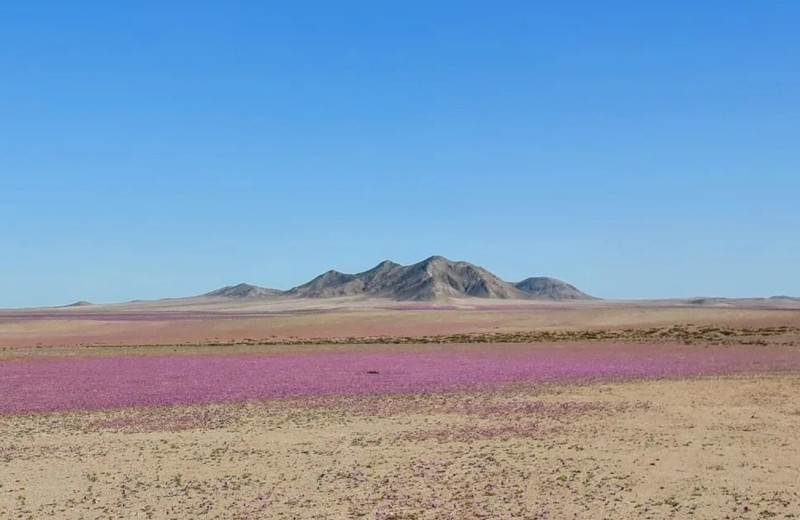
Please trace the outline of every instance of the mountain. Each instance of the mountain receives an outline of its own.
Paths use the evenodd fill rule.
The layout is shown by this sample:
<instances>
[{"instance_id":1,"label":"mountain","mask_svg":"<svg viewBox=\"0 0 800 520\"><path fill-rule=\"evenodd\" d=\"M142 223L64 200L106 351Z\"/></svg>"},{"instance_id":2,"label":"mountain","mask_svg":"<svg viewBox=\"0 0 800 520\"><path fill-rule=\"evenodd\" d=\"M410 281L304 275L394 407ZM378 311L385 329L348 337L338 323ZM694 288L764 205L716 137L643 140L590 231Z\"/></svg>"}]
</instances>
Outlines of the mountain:
<instances>
[{"instance_id":1,"label":"mountain","mask_svg":"<svg viewBox=\"0 0 800 520\"><path fill-rule=\"evenodd\" d=\"M372 269L358 274L346 274L333 271L329 271L305 284L292 289L287 293L294 296L315 298L337 296L367 295L402 300L431 300L444 297L518 298L524 295L491 273L481 268L465 262L453 262L441 256L433 256L416 264L405 266L386 260Z\"/></svg>"},{"instance_id":2,"label":"mountain","mask_svg":"<svg viewBox=\"0 0 800 520\"><path fill-rule=\"evenodd\" d=\"M62 307L78 307L93 306L94 304L88 301L82 300L75 302L71 304L65 305Z\"/></svg>"},{"instance_id":3,"label":"mountain","mask_svg":"<svg viewBox=\"0 0 800 520\"><path fill-rule=\"evenodd\" d=\"M347 274L334 271L328 271L307 283L289 290L286 294L299 297L316 298L340 296L366 295L401 300L421 301L452 297L472 297L502 299L524 299L528 298L557 299L576 299L589 297L568 284L554 279L527 279L519 288L505 281L483 268L466 262L449 260L441 256L433 256L418 263L405 266L386 260L370 270L356 274ZM530 280L549 280L543 286L526 284Z\"/></svg>"},{"instance_id":4,"label":"mountain","mask_svg":"<svg viewBox=\"0 0 800 520\"><path fill-rule=\"evenodd\" d=\"M324 298L350 296L367 296L385 298L401 301L426 301L439 299L472 297L494 299L540 299L561 300L592 299L571 285L553 278L529 278L516 284L504 281L484 268L462 261L452 261L440 256L432 256L418 263L405 266L386 260L369 270L354 274L348 274L332 270L326 272L306 283L286 291L271 289L245 284L226 287L204 294L208 296L235 298L269 298L282 296L300 298Z\"/></svg>"},{"instance_id":5,"label":"mountain","mask_svg":"<svg viewBox=\"0 0 800 520\"><path fill-rule=\"evenodd\" d=\"M514 287L534 298L558 300L570 300L595 299L584 293L573 286L567 283L557 279L548 277L531 277L515 284Z\"/></svg>"},{"instance_id":6,"label":"mountain","mask_svg":"<svg viewBox=\"0 0 800 520\"><path fill-rule=\"evenodd\" d=\"M284 294L284 291L256 286L244 283L237 284L239 285L227 286L207 293L202 296L212 296L234 298L256 298L278 296Z\"/></svg>"}]
</instances>

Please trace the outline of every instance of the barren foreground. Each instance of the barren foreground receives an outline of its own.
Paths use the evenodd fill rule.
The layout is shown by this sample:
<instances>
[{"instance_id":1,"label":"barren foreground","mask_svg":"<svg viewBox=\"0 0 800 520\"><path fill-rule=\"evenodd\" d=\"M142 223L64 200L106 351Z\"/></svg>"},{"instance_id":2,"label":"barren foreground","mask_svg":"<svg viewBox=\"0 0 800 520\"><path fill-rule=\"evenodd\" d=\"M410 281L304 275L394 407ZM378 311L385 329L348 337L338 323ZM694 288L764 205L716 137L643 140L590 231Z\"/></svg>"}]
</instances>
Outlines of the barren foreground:
<instances>
[{"instance_id":1,"label":"barren foreground","mask_svg":"<svg viewBox=\"0 0 800 520\"><path fill-rule=\"evenodd\" d=\"M284 309L273 305L225 301L227 305L163 307L158 302L136 305L111 305L23 311L0 311L0 351L18 347L57 346L186 344L205 345L221 342L280 341L298 338L345 338L369 336L411 336L487 332L516 332L538 330L585 330L660 327L691 324L707 326L747 327L800 326L800 308L766 308L741 304L729 307L676 305L669 302L625 302L597 301L501 303L490 307L485 300L477 307L472 299L470 309L422 304L398 306L397 302L357 302L361 307L320 308L328 299L301 301L309 307Z\"/></svg>"},{"instance_id":2,"label":"barren foreground","mask_svg":"<svg viewBox=\"0 0 800 520\"><path fill-rule=\"evenodd\" d=\"M7 416L0 417L0 487L0 518L228 518L688 518L796 518L800 516L800 376L794 373L580 384L516 384L469 392L316 397L257 402Z\"/></svg>"},{"instance_id":3,"label":"barren foreground","mask_svg":"<svg viewBox=\"0 0 800 520\"><path fill-rule=\"evenodd\" d=\"M625 308L584 307L501 310L371 310L250 317L245 316L107 315L6 315L0 323L0 519L154 519L371 518L376 519L569 518L684 518L731 519L800 518L800 310Z\"/></svg>"}]
</instances>

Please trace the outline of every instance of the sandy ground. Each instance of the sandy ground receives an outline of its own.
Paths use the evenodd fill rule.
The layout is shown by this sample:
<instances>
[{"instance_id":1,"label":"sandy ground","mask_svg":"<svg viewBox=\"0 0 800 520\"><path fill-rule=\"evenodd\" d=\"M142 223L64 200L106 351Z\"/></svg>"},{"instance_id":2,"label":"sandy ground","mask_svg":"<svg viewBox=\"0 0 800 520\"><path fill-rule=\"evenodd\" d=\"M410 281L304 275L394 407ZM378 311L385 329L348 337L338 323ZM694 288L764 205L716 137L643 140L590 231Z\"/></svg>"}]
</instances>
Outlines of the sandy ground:
<instances>
[{"instance_id":1,"label":"sandy ground","mask_svg":"<svg viewBox=\"0 0 800 520\"><path fill-rule=\"evenodd\" d=\"M185 404L168 407L0 415L0 519L170 519L205 518L232 519L292 518L455 519L490 518L560 519L679 518L730 519L800 519L800 374L795 366L779 367L782 371L627 381L495 383L465 389L405 394L315 395L226 404ZM571 304L449 309L349 307L338 309L299 309L271 312L234 306L222 312L143 306L52 311L0 311L0 380L8 382L13 364L26 363L56 364L91 356L101 359L144 356L162 359L203 354L216 356L372 352L376 345L178 345L266 339L335 338L541 331L577 331L584 335L531 348L596 350L610 340L591 340L596 331L695 324L689 337L671 331L666 338L635 333L617 340L634 361L668 339L677 354L745 349L757 358L768 350L797 352L800 309L630 303L584 302ZM387 352L506 349L513 352L525 345L383 345ZM696 328L708 325L724 328L708 333ZM143 371L141 387L154 384ZM788 327L777 334L762 327Z\"/></svg>"},{"instance_id":2,"label":"sandy ground","mask_svg":"<svg viewBox=\"0 0 800 520\"><path fill-rule=\"evenodd\" d=\"M0 349L35 345L50 346L198 343L246 340L394 335L416 336L476 332L499 332L541 330L583 330L605 328L644 327L687 324L753 327L776 326L800 326L800 309L733 308L650 305L643 303L576 302L572 303L541 304L524 308L432 309L382 309L378 308L323 310L296 310L282 314L215 313L207 314L168 311L110 310L111 306L86 312L81 310L22 312L0 311Z\"/></svg>"},{"instance_id":3,"label":"sandy ground","mask_svg":"<svg viewBox=\"0 0 800 520\"><path fill-rule=\"evenodd\" d=\"M314 398L251 403L8 416L0 417L0 517L10 519L361 518L531 518L656 518L751 519L800 518L800 374L726 376L676 380L509 386L470 393Z\"/></svg>"}]
</instances>

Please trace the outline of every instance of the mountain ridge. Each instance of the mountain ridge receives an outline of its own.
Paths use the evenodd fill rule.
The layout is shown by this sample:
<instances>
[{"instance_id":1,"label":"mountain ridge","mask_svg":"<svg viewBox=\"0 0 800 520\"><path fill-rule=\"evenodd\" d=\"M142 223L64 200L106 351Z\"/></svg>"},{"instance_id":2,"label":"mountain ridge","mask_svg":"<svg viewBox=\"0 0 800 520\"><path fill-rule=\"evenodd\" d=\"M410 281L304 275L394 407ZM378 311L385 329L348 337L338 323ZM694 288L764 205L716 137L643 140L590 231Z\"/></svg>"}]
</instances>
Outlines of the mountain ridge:
<instances>
[{"instance_id":1,"label":"mountain ridge","mask_svg":"<svg viewBox=\"0 0 800 520\"><path fill-rule=\"evenodd\" d=\"M484 268L464 261L453 261L439 255L434 255L414 264L402 265L389 260L384 260L371 269L355 274L344 273L334 270L327 271L307 282L285 291L244 284L224 287L204 294L204 296L235 298L293 297L300 298L323 298L357 296L381 297L401 301L428 301L452 298L522 299L569 300L595 299L567 283L552 277L532 277L516 283L507 282Z\"/></svg>"},{"instance_id":2,"label":"mountain ridge","mask_svg":"<svg viewBox=\"0 0 800 520\"><path fill-rule=\"evenodd\" d=\"M556 278L548 277L530 277L513 285L518 289L521 290L534 297L558 300L572 300L597 299L584 293L572 285Z\"/></svg>"},{"instance_id":3,"label":"mountain ridge","mask_svg":"<svg viewBox=\"0 0 800 520\"><path fill-rule=\"evenodd\" d=\"M286 291L261 287L245 283L241 283L236 285L222 287L222 288L206 293L202 296L217 296L233 298L262 297L277 296L281 295Z\"/></svg>"}]
</instances>

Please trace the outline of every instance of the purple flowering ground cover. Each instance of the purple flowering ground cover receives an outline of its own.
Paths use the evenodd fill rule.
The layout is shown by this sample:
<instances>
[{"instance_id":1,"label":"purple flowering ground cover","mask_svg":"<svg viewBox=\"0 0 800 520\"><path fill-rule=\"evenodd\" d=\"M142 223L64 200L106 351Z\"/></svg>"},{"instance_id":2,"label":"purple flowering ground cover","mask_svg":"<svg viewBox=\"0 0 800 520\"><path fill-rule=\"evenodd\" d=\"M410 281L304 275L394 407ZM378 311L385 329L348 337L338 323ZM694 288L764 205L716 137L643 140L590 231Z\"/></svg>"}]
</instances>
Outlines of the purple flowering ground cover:
<instances>
[{"instance_id":1,"label":"purple flowering ground cover","mask_svg":"<svg viewBox=\"0 0 800 520\"><path fill-rule=\"evenodd\" d=\"M440 391L465 385L503 383L522 381L565 381L602 378L661 378L744 372L762 372L800 369L800 348L784 346L740 346L661 344L601 344L549 346L545 345L487 345L485 349L466 348L389 350L379 347L360 351L232 355L128 356L0 360L0 414L18 413L253 400L279 397Z\"/></svg>"}]
</instances>

